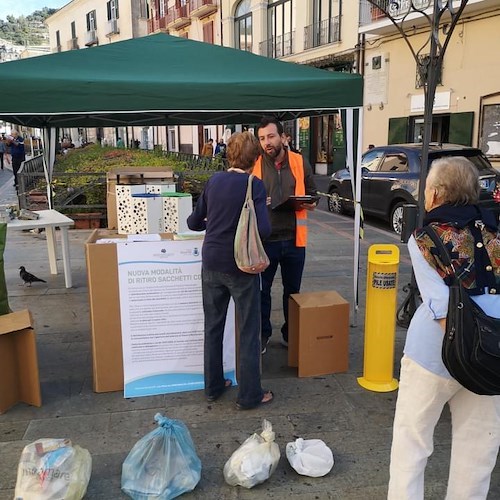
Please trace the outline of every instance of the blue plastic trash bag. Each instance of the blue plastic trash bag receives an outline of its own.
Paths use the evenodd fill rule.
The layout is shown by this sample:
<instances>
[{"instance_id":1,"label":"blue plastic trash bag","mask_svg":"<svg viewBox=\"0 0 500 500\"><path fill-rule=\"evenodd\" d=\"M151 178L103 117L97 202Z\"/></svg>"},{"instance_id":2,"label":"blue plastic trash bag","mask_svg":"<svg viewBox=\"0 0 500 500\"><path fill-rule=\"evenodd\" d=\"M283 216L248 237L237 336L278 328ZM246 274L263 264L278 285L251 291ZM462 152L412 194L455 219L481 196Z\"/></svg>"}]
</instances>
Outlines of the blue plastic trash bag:
<instances>
[{"instance_id":1,"label":"blue plastic trash bag","mask_svg":"<svg viewBox=\"0 0 500 500\"><path fill-rule=\"evenodd\" d=\"M122 470L121 487L124 492L135 500L169 500L194 489L200 480L201 474L201 462L196 453L195 447L188 429L181 421L167 418L158 413L154 417L159 427L139 440L134 446L123 463Z\"/></svg>"}]
</instances>

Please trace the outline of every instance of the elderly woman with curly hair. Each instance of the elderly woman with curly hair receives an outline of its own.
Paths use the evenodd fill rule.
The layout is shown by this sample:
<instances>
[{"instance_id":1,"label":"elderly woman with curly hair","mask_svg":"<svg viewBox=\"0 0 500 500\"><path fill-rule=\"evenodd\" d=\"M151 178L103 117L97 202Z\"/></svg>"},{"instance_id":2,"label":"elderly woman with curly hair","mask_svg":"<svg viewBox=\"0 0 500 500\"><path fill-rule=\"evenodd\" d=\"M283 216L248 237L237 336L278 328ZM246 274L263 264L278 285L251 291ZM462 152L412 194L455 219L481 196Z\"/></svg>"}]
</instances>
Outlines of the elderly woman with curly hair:
<instances>
[{"instance_id":1,"label":"elderly woman with curly hair","mask_svg":"<svg viewBox=\"0 0 500 500\"><path fill-rule=\"evenodd\" d=\"M202 251L202 290L205 321L204 360L205 392L208 402L216 401L232 383L224 379L222 359L224 328L229 300L233 297L239 331L239 368L237 408L244 410L272 402L273 392L262 390L260 375L260 354L261 350L260 331L260 276L239 271L234 258L234 241L239 218L246 195L248 180L260 151L257 139L248 132L232 134L227 146L227 157L230 167L227 172L217 173L210 178L187 222L190 229L197 231L206 230ZM252 181L252 192L260 237L265 238L270 234L271 228L266 205L266 194L263 182L254 177Z\"/></svg>"},{"instance_id":2,"label":"elderly woman with curly hair","mask_svg":"<svg viewBox=\"0 0 500 500\"><path fill-rule=\"evenodd\" d=\"M496 463L500 441L500 396L483 396L470 392L450 376L441 359L441 349L448 307L449 289L444 280L446 273L435 246L426 232L418 228L408 242L408 246L416 279L422 298L422 303L413 317L409 326L401 365L400 384L394 423L388 500L420 500L424 498L424 474L428 458L433 453L433 433L444 407L447 403L451 412L452 434L451 455L446 500L482 500L487 498L492 470ZM490 316L500 317L500 240L496 219L493 213L478 208L479 185L478 172L465 157L447 157L434 161L428 175L425 192L426 225L430 225L450 250L454 267L457 275L473 300Z\"/></svg>"}]
</instances>

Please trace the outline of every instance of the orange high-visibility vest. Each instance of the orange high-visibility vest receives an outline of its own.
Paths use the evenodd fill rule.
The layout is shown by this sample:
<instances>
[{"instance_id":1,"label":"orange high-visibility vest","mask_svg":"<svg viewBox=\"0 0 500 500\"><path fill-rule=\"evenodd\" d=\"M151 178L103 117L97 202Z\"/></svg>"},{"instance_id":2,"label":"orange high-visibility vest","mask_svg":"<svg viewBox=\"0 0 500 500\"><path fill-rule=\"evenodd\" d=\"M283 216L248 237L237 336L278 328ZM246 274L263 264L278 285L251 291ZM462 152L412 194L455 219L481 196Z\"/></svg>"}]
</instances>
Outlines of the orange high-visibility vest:
<instances>
[{"instance_id":1,"label":"orange high-visibility vest","mask_svg":"<svg viewBox=\"0 0 500 500\"><path fill-rule=\"evenodd\" d=\"M305 186L303 160L302 155L288 151L288 158L291 171L296 183L295 188L295 195L298 196L305 195ZM295 212L296 220L296 238L295 242L297 247L306 247L307 243L307 210L303 209ZM262 171L262 156L259 156L255 163L252 173L261 180L263 178Z\"/></svg>"}]
</instances>

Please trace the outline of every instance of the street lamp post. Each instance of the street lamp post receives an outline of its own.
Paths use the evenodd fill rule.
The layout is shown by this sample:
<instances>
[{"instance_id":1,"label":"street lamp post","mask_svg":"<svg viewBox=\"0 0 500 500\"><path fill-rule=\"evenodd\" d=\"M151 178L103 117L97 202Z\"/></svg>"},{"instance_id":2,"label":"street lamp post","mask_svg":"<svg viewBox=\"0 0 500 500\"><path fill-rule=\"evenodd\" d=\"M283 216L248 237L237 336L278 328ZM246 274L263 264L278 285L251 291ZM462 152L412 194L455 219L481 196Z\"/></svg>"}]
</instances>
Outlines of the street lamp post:
<instances>
[{"instance_id":1,"label":"street lamp post","mask_svg":"<svg viewBox=\"0 0 500 500\"><path fill-rule=\"evenodd\" d=\"M418 226L422 226L424 217L424 195L425 185L428 169L429 147L432 135L432 123L434 100L439 76L447 46L460 17L469 0L366 0L372 5L379 9L394 24L413 55L424 89L424 124L422 150L422 159L418 190ZM418 289L412 272L411 282L403 290L408 292L408 296L398 310L397 319L399 325L407 327L418 305ZM410 40L406 27L409 20L414 18L415 14L420 14L426 21L429 32L429 36L423 45L415 47ZM430 51L426 57L421 56L426 50ZM440 26L443 26L441 41L440 32ZM455 8L452 4L459 4Z\"/></svg>"}]
</instances>

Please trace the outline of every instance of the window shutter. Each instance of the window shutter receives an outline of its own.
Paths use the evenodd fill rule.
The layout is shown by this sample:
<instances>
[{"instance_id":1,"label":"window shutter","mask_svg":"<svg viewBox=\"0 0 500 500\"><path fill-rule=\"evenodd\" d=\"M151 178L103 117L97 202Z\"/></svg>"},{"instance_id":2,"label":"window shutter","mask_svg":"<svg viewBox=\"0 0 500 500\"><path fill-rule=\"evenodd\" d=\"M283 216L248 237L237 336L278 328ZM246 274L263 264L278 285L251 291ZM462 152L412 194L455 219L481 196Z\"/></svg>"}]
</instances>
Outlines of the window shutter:
<instances>
[{"instance_id":1,"label":"window shutter","mask_svg":"<svg viewBox=\"0 0 500 500\"><path fill-rule=\"evenodd\" d=\"M209 43L213 44L214 42L213 29L213 21L210 21L210 22L203 24L203 41Z\"/></svg>"},{"instance_id":2,"label":"window shutter","mask_svg":"<svg viewBox=\"0 0 500 500\"><path fill-rule=\"evenodd\" d=\"M406 143L408 140L408 129L409 121L408 117L403 117L399 118L390 118L389 121L388 144L397 144Z\"/></svg>"},{"instance_id":3,"label":"window shutter","mask_svg":"<svg viewBox=\"0 0 500 500\"><path fill-rule=\"evenodd\" d=\"M90 25L90 13L87 13L86 17L87 31L90 31L91 30Z\"/></svg>"},{"instance_id":4,"label":"window shutter","mask_svg":"<svg viewBox=\"0 0 500 500\"><path fill-rule=\"evenodd\" d=\"M449 142L452 143L468 146L472 146L472 139L474 115L474 112L464 112L462 113L454 113L450 115L449 136Z\"/></svg>"}]
</instances>

